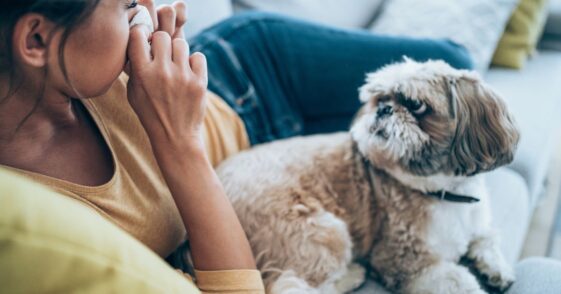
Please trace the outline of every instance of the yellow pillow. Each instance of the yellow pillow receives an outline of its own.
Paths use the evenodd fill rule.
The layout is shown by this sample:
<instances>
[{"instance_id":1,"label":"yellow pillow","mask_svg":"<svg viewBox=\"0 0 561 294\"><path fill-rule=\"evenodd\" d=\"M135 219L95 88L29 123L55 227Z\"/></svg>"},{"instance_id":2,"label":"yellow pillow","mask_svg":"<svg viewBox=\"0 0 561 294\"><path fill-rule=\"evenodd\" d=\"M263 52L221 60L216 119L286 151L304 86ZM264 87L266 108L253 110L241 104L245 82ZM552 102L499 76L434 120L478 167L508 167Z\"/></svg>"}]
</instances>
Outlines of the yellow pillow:
<instances>
[{"instance_id":1,"label":"yellow pillow","mask_svg":"<svg viewBox=\"0 0 561 294\"><path fill-rule=\"evenodd\" d=\"M199 293L195 286L184 277L169 266L159 257L142 244L86 206L77 201L58 194L4 170L0 170L0 292L7 293Z\"/></svg>"},{"instance_id":2,"label":"yellow pillow","mask_svg":"<svg viewBox=\"0 0 561 294\"><path fill-rule=\"evenodd\" d=\"M521 0L518 6L511 17L504 33L495 51L492 62L493 65L508 67L517 69L521 69L524 65L528 57L534 52L539 38L543 31L547 14L547 0Z\"/></svg>"}]
</instances>

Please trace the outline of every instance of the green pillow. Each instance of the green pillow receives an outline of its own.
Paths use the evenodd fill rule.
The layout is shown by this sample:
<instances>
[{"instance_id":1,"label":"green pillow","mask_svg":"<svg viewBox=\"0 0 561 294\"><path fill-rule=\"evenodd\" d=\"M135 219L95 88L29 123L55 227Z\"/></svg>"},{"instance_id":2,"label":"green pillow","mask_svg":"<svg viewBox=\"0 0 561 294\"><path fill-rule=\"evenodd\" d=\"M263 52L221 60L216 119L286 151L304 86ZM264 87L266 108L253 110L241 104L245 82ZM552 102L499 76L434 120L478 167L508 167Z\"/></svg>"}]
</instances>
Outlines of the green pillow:
<instances>
[{"instance_id":1,"label":"green pillow","mask_svg":"<svg viewBox=\"0 0 561 294\"><path fill-rule=\"evenodd\" d=\"M165 263L161 258L135 239L101 216L92 209L76 200L60 195L21 177L0 169L0 293L200 293L192 283Z\"/></svg>"},{"instance_id":2,"label":"green pillow","mask_svg":"<svg viewBox=\"0 0 561 294\"><path fill-rule=\"evenodd\" d=\"M530 55L534 53L536 47L539 39L543 31L547 14L548 0L521 0L518 6L511 17L505 31L495 51L492 62L493 65L501 66L518 69L521 69Z\"/></svg>"}]
</instances>

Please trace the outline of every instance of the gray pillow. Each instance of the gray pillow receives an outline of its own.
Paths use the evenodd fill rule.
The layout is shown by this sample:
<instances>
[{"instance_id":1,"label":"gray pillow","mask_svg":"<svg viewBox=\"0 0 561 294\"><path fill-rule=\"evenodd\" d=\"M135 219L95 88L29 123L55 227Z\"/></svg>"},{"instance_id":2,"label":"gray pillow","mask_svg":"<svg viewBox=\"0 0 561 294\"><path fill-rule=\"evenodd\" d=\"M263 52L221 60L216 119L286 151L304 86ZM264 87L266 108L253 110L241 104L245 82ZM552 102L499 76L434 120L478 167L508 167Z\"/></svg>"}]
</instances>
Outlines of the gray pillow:
<instances>
[{"instance_id":1,"label":"gray pillow","mask_svg":"<svg viewBox=\"0 0 561 294\"><path fill-rule=\"evenodd\" d=\"M385 34L414 36L415 37L447 38L465 46L472 56L475 67L479 72L483 73L488 69L494 52L509 19L519 0L392 0L388 0L379 16L370 28L373 32Z\"/></svg>"},{"instance_id":2,"label":"gray pillow","mask_svg":"<svg viewBox=\"0 0 561 294\"><path fill-rule=\"evenodd\" d=\"M184 0L188 8L188 21L185 27L185 32L187 37L191 37L198 33L202 30L232 15L233 11L231 0ZM178 0L156 0L156 4L171 4Z\"/></svg>"},{"instance_id":3,"label":"gray pillow","mask_svg":"<svg viewBox=\"0 0 561 294\"><path fill-rule=\"evenodd\" d=\"M329 25L347 28L364 28L371 23L383 0L233 0L236 12L251 9L255 9L284 14Z\"/></svg>"}]
</instances>

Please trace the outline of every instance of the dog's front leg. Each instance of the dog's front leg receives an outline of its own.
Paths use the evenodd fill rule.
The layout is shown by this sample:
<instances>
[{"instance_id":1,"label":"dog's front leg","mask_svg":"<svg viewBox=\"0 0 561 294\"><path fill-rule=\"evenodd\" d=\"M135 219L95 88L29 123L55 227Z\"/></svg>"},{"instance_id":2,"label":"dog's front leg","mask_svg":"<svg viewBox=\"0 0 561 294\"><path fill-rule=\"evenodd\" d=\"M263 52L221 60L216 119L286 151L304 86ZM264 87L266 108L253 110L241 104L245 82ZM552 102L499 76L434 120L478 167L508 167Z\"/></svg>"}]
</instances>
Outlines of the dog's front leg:
<instances>
[{"instance_id":1,"label":"dog's front leg","mask_svg":"<svg viewBox=\"0 0 561 294\"><path fill-rule=\"evenodd\" d=\"M515 278L514 272L511 266L506 261L499 247L496 239L492 233L488 233L477 237L471 241L467 256L474 261L475 268L486 278L486 282L488 285L501 291L505 291L514 282Z\"/></svg>"},{"instance_id":2,"label":"dog's front leg","mask_svg":"<svg viewBox=\"0 0 561 294\"><path fill-rule=\"evenodd\" d=\"M415 251L411 247L404 250L388 250L388 248L378 248L371 257L370 263L373 269L371 273L374 279L381 281L383 285L393 292L407 294L485 294L475 276L465 267L459 265L454 262L445 260L435 255L425 251L421 255L420 251Z\"/></svg>"},{"instance_id":3,"label":"dog's front leg","mask_svg":"<svg viewBox=\"0 0 561 294\"><path fill-rule=\"evenodd\" d=\"M421 272L414 275L405 284L402 290L398 292L409 294L430 294L434 293L443 294L487 294L481 288L474 275L471 274L468 269L455 263L442 260L422 270Z\"/></svg>"}]
</instances>

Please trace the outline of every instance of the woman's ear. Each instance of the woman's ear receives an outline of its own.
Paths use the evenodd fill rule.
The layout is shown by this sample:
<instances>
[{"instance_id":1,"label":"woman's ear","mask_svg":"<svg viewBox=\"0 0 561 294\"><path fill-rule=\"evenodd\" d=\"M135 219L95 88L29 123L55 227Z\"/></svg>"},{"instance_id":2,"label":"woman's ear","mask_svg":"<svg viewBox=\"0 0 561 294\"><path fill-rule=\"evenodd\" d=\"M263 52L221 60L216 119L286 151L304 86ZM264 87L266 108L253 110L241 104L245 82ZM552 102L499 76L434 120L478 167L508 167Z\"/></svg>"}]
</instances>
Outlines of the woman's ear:
<instances>
[{"instance_id":1,"label":"woman's ear","mask_svg":"<svg viewBox=\"0 0 561 294\"><path fill-rule=\"evenodd\" d=\"M12 47L14 58L24 65L38 68L43 67L48 63L48 50L50 41L53 35L55 25L44 16L36 13L29 13L20 18L15 25L12 37Z\"/></svg>"}]
</instances>

